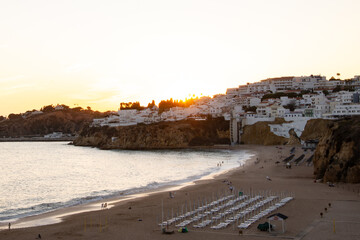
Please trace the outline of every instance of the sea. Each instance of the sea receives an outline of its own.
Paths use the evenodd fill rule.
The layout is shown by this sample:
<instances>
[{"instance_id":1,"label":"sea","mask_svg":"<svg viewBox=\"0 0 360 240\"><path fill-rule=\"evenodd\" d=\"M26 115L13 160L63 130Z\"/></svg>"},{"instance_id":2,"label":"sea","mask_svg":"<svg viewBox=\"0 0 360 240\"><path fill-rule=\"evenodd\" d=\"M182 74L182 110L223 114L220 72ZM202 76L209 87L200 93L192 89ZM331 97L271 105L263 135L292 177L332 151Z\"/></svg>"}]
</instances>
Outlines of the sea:
<instances>
[{"instance_id":1,"label":"sea","mask_svg":"<svg viewBox=\"0 0 360 240\"><path fill-rule=\"evenodd\" d=\"M208 150L155 150L151 151L105 150L88 147L80 147L71 145L67 142L0 142L0 223L11 222L29 216L37 215L59 209L93 202L120 196L124 196L170 185L177 185L193 181L214 174L223 172L243 165L245 161L251 158L252 154L245 150L212 149Z\"/></svg>"}]
</instances>

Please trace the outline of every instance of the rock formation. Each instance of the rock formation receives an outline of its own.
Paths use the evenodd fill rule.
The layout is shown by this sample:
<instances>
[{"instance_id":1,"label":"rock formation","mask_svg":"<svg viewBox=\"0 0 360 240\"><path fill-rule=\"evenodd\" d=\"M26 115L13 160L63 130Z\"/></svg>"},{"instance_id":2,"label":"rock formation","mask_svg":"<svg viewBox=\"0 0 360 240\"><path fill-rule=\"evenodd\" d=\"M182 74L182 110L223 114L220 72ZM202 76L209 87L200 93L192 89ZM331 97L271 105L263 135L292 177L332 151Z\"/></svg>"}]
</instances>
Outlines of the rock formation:
<instances>
[{"instance_id":1,"label":"rock formation","mask_svg":"<svg viewBox=\"0 0 360 240\"><path fill-rule=\"evenodd\" d=\"M289 138L278 136L271 132L270 129L269 124L281 124L287 122L283 119L278 118L273 122L258 122L252 125L248 125L244 127L243 133L241 137L242 143L247 144L272 145L281 145L285 144L290 145L297 145L301 144L301 139L302 141L311 140L318 140L323 137L324 133L328 127L328 124L332 122L331 120L319 119L313 119L308 121L302 134L300 138L297 136L296 132L292 129L289 130Z\"/></svg>"},{"instance_id":2,"label":"rock formation","mask_svg":"<svg viewBox=\"0 0 360 240\"><path fill-rule=\"evenodd\" d=\"M257 122L256 124L244 126L243 133L241 136L241 142L244 144L248 144L267 145L282 145L287 143L288 139L284 137L278 136L273 133L270 131L270 127L268 122Z\"/></svg>"},{"instance_id":3,"label":"rock formation","mask_svg":"<svg viewBox=\"0 0 360 240\"><path fill-rule=\"evenodd\" d=\"M351 118L326 123L327 128L323 132L323 136L320 140L315 152L313 161L314 165L314 173L317 179L323 178L324 182L340 182L359 183L360 181L360 117L355 117Z\"/></svg>"},{"instance_id":4,"label":"rock formation","mask_svg":"<svg viewBox=\"0 0 360 240\"><path fill-rule=\"evenodd\" d=\"M94 117L101 117L106 114L103 114L85 110L86 111L77 111L70 109L66 110L62 110L44 113L37 115L31 116L24 118L20 115L16 118L8 119L0 122L0 137L11 137L36 136L42 136L50 133L57 132L61 132L71 134L75 134L86 125L87 125L92 121Z\"/></svg>"},{"instance_id":5,"label":"rock formation","mask_svg":"<svg viewBox=\"0 0 360 240\"><path fill-rule=\"evenodd\" d=\"M194 146L210 146L216 144L230 144L229 137L229 122L224 120L223 118L216 118L203 121L187 120L172 122L163 122L146 125L147 124L140 124L132 126L110 127L92 127L88 126L83 129L73 143L78 146L94 146L103 149L167 149L186 148Z\"/></svg>"},{"instance_id":6,"label":"rock formation","mask_svg":"<svg viewBox=\"0 0 360 240\"><path fill-rule=\"evenodd\" d=\"M319 140L323 137L325 133L328 129L329 127L328 125L333 122L331 120L321 119L312 119L308 121L305 127L305 128L300 137L303 141L310 140Z\"/></svg>"},{"instance_id":7,"label":"rock formation","mask_svg":"<svg viewBox=\"0 0 360 240\"><path fill-rule=\"evenodd\" d=\"M288 142L285 144L290 145L299 145L301 144L301 140L300 139L297 135L294 129L293 128L289 130L289 137L290 135Z\"/></svg>"}]
</instances>

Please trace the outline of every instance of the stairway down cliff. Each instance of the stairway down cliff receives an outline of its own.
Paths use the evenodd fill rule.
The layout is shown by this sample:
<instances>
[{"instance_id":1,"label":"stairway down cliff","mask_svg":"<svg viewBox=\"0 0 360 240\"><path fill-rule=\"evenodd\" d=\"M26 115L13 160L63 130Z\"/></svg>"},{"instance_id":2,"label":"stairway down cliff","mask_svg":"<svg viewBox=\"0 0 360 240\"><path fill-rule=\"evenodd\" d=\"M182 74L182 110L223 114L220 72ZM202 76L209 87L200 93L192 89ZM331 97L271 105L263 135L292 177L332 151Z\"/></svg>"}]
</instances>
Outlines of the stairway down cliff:
<instances>
[{"instance_id":1,"label":"stairway down cliff","mask_svg":"<svg viewBox=\"0 0 360 240\"><path fill-rule=\"evenodd\" d=\"M224 120L224 118L215 118L202 121L190 120L185 120L173 122L163 122L146 125L147 124L140 124L132 126L108 127L95 127L87 126L83 128L79 135L74 141L74 145L81 146L92 146L104 149L169 149L186 148L194 146L209 146L217 144L230 144L229 135L229 122Z\"/></svg>"}]
</instances>

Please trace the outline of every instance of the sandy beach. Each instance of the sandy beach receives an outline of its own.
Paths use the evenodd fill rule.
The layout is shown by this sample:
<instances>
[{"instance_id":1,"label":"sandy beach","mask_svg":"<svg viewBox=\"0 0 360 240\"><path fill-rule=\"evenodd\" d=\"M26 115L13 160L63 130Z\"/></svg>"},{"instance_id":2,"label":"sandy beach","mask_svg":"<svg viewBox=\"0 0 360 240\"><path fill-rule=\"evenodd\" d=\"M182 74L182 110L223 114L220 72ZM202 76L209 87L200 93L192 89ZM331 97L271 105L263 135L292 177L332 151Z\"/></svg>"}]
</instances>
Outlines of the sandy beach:
<instances>
[{"instance_id":1,"label":"sandy beach","mask_svg":"<svg viewBox=\"0 0 360 240\"><path fill-rule=\"evenodd\" d=\"M0 231L0 239L36 239L40 233L42 239L171 239L233 239L356 239L360 238L360 205L359 184L336 184L331 188L327 184L314 182L312 166L307 166L305 161L296 166L292 165L291 169L286 168L282 160L290 155L291 146L253 146L245 145L235 147L252 151L256 155L246 165L211 179L204 179L179 189L175 188L139 195L120 201L113 199L107 201L110 209L100 210L100 203L66 209L45 215L29 218L28 221L37 221L40 225L42 221L54 220L54 224L35 227L16 228L9 230ZM293 196L294 199L272 213L282 213L288 217L285 222L286 229L283 234L280 220L274 222L275 228L273 232L263 232L257 229L257 224L266 222L266 216L257 221L248 228L240 232L236 224L230 225L224 229L214 230L209 227L201 228L195 228L190 224L187 233L179 233L174 224L168 227L168 231L175 230L174 235L162 234L159 224L162 218L166 219L177 214L179 206L189 206L200 199L213 199L217 195L230 195L229 182L231 182L236 194L241 190L245 194L271 193L281 196ZM295 158L304 153L300 147L296 147ZM83 212L67 216L67 212L75 212ZM304 160L309 157L312 153L306 152ZM63 215L61 223L57 221L59 215ZM170 198L169 191L174 192L174 197Z\"/></svg>"}]
</instances>

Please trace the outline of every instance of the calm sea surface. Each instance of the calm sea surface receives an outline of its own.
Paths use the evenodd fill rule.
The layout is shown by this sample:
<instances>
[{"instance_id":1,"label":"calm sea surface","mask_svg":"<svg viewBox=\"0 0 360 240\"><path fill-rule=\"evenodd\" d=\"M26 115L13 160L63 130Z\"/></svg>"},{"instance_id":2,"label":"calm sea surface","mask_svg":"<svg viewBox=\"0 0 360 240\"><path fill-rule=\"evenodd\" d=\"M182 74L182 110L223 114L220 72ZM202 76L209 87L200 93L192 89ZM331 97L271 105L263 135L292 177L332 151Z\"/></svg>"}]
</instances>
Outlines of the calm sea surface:
<instances>
[{"instance_id":1,"label":"calm sea surface","mask_svg":"<svg viewBox=\"0 0 360 240\"><path fill-rule=\"evenodd\" d=\"M27 216L48 212L57 209L121 195L144 191L144 190L157 188L161 186L189 182L207 175L240 166L252 155L244 150L212 150L142 151L107 150L85 147L77 147L70 145L66 142L0 142L0 222L6 222ZM224 162L221 167L217 167L218 162Z\"/></svg>"}]
</instances>

